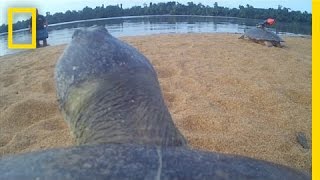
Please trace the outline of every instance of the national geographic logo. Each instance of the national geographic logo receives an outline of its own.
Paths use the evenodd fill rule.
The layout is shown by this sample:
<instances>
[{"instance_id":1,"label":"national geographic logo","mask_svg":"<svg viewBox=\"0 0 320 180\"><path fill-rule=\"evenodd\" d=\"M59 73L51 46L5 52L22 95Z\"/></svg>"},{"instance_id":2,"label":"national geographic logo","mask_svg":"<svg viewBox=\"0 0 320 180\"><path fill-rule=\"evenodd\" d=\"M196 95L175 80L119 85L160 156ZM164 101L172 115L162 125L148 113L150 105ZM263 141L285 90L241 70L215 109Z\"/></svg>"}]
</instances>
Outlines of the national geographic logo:
<instances>
[{"instance_id":1,"label":"national geographic logo","mask_svg":"<svg viewBox=\"0 0 320 180\"><path fill-rule=\"evenodd\" d=\"M35 49L36 47L36 8L9 8L8 11L8 48L11 49ZM14 13L30 13L32 16L32 40L31 44L14 44L13 41L13 17Z\"/></svg>"}]
</instances>

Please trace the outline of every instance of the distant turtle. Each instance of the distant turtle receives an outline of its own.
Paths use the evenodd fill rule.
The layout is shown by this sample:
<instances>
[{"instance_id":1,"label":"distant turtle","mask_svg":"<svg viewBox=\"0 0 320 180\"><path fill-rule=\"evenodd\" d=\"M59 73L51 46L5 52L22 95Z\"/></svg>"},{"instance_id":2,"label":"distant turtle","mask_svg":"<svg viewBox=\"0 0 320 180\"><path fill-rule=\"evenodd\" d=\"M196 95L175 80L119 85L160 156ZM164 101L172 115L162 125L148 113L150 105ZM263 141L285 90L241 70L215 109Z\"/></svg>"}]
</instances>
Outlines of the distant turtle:
<instances>
[{"instance_id":1,"label":"distant turtle","mask_svg":"<svg viewBox=\"0 0 320 180\"><path fill-rule=\"evenodd\" d=\"M281 42L285 42L279 36L271 31L268 30L263 27L256 27L245 31L245 32L240 38L240 39L244 39L246 37L251 40L257 43L264 44L269 47L274 46L278 47L282 47Z\"/></svg>"},{"instance_id":2,"label":"distant turtle","mask_svg":"<svg viewBox=\"0 0 320 180\"><path fill-rule=\"evenodd\" d=\"M253 179L281 179L286 180L310 179L310 175L284 166L264 161L239 156L193 150L187 147L186 140L175 126L163 99L156 73L148 59L131 46L111 36L105 28L96 28L92 30L77 30L74 34L71 42L60 59L56 67L55 77L60 108L65 119L68 123L78 143L76 147L55 149L0 158L0 179L7 180L21 179L26 180L45 180L120 179L153 179L157 180L164 179L197 179L201 180L212 179L226 179L230 180Z\"/></svg>"}]
</instances>

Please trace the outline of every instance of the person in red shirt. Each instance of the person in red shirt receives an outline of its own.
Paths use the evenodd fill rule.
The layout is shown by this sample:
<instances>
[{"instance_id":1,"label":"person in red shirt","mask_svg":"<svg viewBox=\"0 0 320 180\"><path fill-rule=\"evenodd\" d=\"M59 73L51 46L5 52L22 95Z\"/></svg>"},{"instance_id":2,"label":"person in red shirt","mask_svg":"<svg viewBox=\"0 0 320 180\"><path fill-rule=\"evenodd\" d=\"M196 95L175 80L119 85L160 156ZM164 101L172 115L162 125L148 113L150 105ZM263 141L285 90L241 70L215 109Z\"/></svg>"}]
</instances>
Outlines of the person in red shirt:
<instances>
[{"instance_id":1,"label":"person in red shirt","mask_svg":"<svg viewBox=\"0 0 320 180\"><path fill-rule=\"evenodd\" d=\"M274 25L276 21L274 20L276 19L269 18L268 19L264 21L261 23L257 24L257 27L264 28L267 26L269 26Z\"/></svg>"}]
</instances>

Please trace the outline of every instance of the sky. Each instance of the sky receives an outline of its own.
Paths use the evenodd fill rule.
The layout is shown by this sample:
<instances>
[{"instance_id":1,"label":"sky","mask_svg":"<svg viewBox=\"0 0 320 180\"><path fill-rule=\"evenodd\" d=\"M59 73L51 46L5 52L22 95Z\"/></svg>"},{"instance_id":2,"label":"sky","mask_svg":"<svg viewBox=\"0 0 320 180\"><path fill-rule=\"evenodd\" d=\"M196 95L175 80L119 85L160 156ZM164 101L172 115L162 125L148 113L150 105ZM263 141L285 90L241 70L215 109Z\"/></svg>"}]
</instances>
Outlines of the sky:
<instances>
[{"instance_id":1,"label":"sky","mask_svg":"<svg viewBox=\"0 0 320 180\"><path fill-rule=\"evenodd\" d=\"M191 1L197 4L200 3L207 5L213 6L214 2L218 2L218 5L231 8L238 8L239 5L244 5L249 4L256 8L278 8L278 5L295 10L306 11L311 13L311 0L0 0L0 25L4 23L7 24L7 9L10 7L35 7L39 9L39 13L42 14L49 12L53 14L57 12L64 12L68 10L81 10L86 6L94 8L103 4L106 6L111 5L123 4L123 7L126 8L136 5L140 5L141 7L145 3L149 4L151 2L156 3L160 2L164 2L175 1L184 4ZM21 15L20 17L14 16L15 20L23 18Z\"/></svg>"}]
</instances>

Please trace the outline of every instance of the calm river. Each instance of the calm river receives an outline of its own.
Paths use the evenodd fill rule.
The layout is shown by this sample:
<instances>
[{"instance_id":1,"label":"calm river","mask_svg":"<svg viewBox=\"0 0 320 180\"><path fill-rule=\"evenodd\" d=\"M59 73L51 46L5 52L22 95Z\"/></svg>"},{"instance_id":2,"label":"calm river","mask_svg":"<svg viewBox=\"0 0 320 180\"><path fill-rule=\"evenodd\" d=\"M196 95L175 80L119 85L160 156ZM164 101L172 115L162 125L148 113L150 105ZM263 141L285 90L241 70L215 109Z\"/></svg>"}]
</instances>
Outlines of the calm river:
<instances>
[{"instance_id":1,"label":"calm river","mask_svg":"<svg viewBox=\"0 0 320 180\"><path fill-rule=\"evenodd\" d=\"M88 20L49 25L49 36L48 43L51 45L56 45L68 43L71 39L72 34L76 29L94 26L105 26L111 34L117 37L128 36L138 36L158 34L187 33L243 33L245 29L251 28L263 20L220 17L194 16L173 16L169 15L167 16L146 16L128 17L108 18ZM300 35L311 35L311 25L306 25L291 23L284 23L278 22L271 30L281 35L287 35L291 36ZM14 43L31 43L31 34L26 30L21 30L14 33ZM13 50L7 48L7 34L0 34L0 56L8 54L12 54L23 50Z\"/></svg>"}]
</instances>

